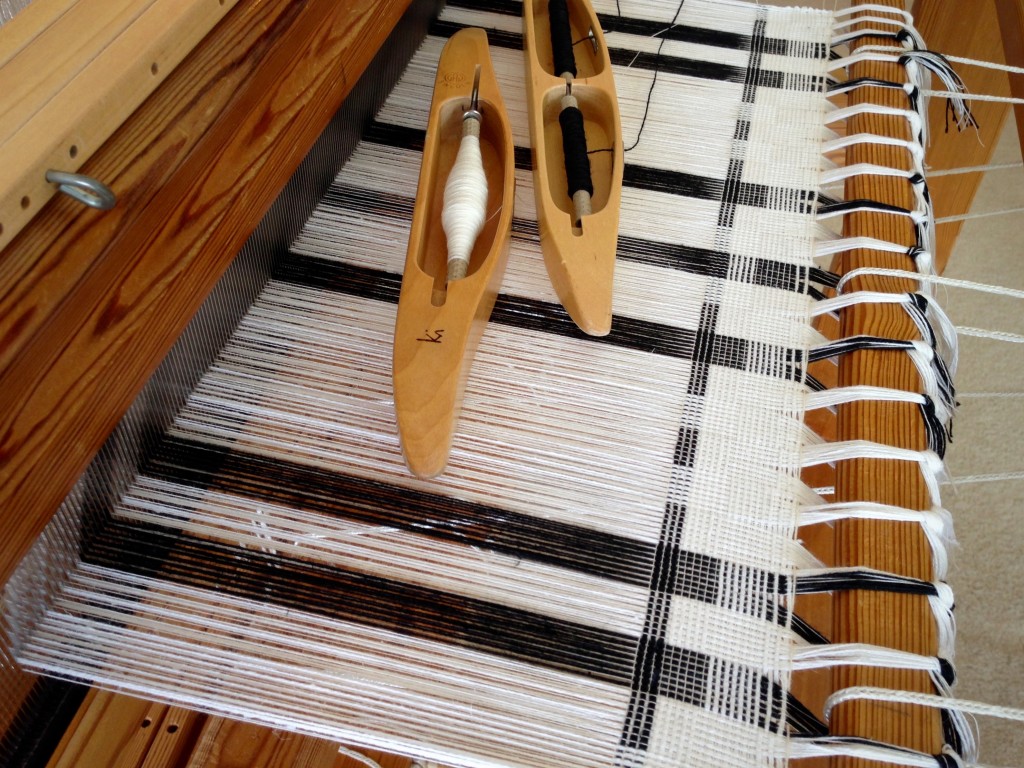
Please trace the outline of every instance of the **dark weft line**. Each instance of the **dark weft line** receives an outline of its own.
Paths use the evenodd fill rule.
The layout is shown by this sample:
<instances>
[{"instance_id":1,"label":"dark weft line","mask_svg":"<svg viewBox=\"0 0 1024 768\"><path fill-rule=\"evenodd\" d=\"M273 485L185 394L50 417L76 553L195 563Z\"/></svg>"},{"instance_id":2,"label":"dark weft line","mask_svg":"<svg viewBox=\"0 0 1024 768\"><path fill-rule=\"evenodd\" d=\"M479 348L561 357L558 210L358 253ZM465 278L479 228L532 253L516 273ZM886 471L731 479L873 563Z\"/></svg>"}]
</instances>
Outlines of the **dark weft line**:
<instances>
[{"instance_id":1,"label":"dark weft line","mask_svg":"<svg viewBox=\"0 0 1024 768\"><path fill-rule=\"evenodd\" d=\"M625 188L675 195L700 200L719 201L725 193L726 180L667 169L650 167L628 162L624 165L623 184ZM733 196L737 205L807 214L815 212L817 194L810 190L795 189L742 181L738 179L732 182L737 186ZM383 146L422 153L426 130L373 121L364 131L363 140ZM533 170L529 147L515 147L516 168L523 171Z\"/></svg>"},{"instance_id":2,"label":"dark weft line","mask_svg":"<svg viewBox=\"0 0 1024 768\"><path fill-rule=\"evenodd\" d=\"M332 619L380 629L400 635L468 649L618 685L632 686L636 637L510 607L378 577L191 536L182 531L108 518L105 525L93 531L82 558L86 564ZM708 702L709 671L724 664L701 652L666 646L662 649L673 660L673 677L646 680L661 694L701 708ZM764 726L779 732L783 723L768 717L777 711L771 682L752 669L725 662L732 674L756 678L761 686L759 717Z\"/></svg>"},{"instance_id":3,"label":"dark weft line","mask_svg":"<svg viewBox=\"0 0 1024 768\"><path fill-rule=\"evenodd\" d=\"M752 38L748 35L682 24L677 24L669 27L667 21L634 18L598 12L598 19L604 33L617 32L646 37L657 36L668 40L692 43L743 51L749 50ZM765 38L764 49L766 53L788 56L803 55L815 58L825 58L828 54L828 46L823 43L813 47L779 38ZM485 11L508 16L522 16L522 0L452 0L447 3L448 7Z\"/></svg>"},{"instance_id":4,"label":"dark weft line","mask_svg":"<svg viewBox=\"0 0 1024 768\"><path fill-rule=\"evenodd\" d=\"M739 370L747 370L753 348L770 350L770 346L744 339L671 326L619 315L615 317L611 333L603 337L590 336L582 332L558 304L501 294L495 303L490 322L521 330L572 338L584 343L605 344L623 349L676 359L693 360L697 349L708 364ZM295 285L350 295L366 299L397 303L402 276L379 270L292 253L278 260L272 275L273 279ZM792 365L781 365L772 373L780 378L793 379ZM801 350L787 349L781 356L788 361L800 362Z\"/></svg>"},{"instance_id":5,"label":"dark weft line","mask_svg":"<svg viewBox=\"0 0 1024 768\"><path fill-rule=\"evenodd\" d=\"M677 548L668 553L663 543L656 545L627 537L492 506L364 478L181 437L165 436L141 470L144 476L188 487L215 491L256 501L271 502L291 509L369 525L400 529L426 538L451 542L639 587L650 586L652 564L656 559L664 564L654 582L657 589L703 603L721 605L721 585L726 568L748 581L763 583L766 600L761 604L727 607L782 622L768 596L776 591L777 575L747 566L727 564L717 557Z\"/></svg>"},{"instance_id":6,"label":"dark weft line","mask_svg":"<svg viewBox=\"0 0 1024 768\"><path fill-rule=\"evenodd\" d=\"M732 255L724 251L622 235L618 237L616 258L625 261L758 286L806 294L809 289L810 269L792 264L759 257L747 257ZM415 200L411 197L346 185L333 184L323 196L323 203L335 210L350 210L368 214L411 221ZM514 217L512 225L513 238L526 241L539 242L537 221Z\"/></svg>"},{"instance_id":7,"label":"dark weft line","mask_svg":"<svg viewBox=\"0 0 1024 768\"><path fill-rule=\"evenodd\" d=\"M738 84L743 84L747 71L742 67L722 63L652 52L639 52L633 49L609 47L608 54L612 65L640 70L657 71L661 73ZM818 76L811 76L800 73L787 73L776 70L759 70L760 84L767 88L791 90L800 92L821 91L825 89L825 78ZM523 50L523 38L521 33L492 29L487 29L488 41L492 47L516 50ZM448 38L470 25L448 20L435 20L430 26L429 35L441 38Z\"/></svg>"},{"instance_id":8,"label":"dark weft line","mask_svg":"<svg viewBox=\"0 0 1024 768\"><path fill-rule=\"evenodd\" d=\"M450 542L637 586L646 586L655 545L635 539L487 505L270 457L166 435L142 469L145 476L185 486L213 490L248 499L271 502L296 510L368 525L398 529L431 539ZM720 567L716 560L683 553L695 574ZM718 583L703 578L704 588L695 596L707 602L717 598Z\"/></svg>"}]
</instances>

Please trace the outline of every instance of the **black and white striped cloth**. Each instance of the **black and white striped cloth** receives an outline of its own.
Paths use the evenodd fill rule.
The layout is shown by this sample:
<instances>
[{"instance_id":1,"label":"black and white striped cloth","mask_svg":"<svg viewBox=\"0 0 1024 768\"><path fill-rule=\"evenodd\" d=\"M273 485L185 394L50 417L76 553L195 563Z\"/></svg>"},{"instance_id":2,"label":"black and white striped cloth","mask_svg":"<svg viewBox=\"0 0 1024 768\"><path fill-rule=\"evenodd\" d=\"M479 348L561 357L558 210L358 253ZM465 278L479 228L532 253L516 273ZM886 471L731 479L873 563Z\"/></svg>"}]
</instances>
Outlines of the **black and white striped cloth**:
<instances>
[{"instance_id":1,"label":"black and white striped cloth","mask_svg":"<svg viewBox=\"0 0 1024 768\"><path fill-rule=\"evenodd\" d=\"M790 655L814 636L788 612L793 571L809 562L795 540L798 503L811 494L799 481L805 358L810 343L808 284L812 261L831 15L817 11L763 8L729 0L686 0L670 30L676 1L598 3L614 63L626 147L637 139L652 79L658 77L639 144L626 155L612 333L600 339L582 335L557 303L544 271L534 214L518 1L460 0L450 3L333 186L112 516L88 534L56 608L40 618L19 656L29 667L311 733L464 766L747 766L785 763L787 737L817 733L822 725L789 693ZM435 64L446 38L465 25L487 28L517 147L516 216L508 272L471 374L448 471L435 481L419 481L405 470L398 445L391 390L391 339Z\"/></svg>"}]
</instances>

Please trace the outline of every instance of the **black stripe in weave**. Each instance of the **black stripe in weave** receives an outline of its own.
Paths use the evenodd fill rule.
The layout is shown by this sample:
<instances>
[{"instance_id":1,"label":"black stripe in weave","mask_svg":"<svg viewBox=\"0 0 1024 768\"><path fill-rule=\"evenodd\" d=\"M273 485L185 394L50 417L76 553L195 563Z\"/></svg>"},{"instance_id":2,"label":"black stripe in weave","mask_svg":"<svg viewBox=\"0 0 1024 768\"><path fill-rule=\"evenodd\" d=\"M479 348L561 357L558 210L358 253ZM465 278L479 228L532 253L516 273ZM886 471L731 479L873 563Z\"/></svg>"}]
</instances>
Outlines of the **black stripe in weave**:
<instances>
[{"instance_id":1,"label":"black stripe in weave","mask_svg":"<svg viewBox=\"0 0 1024 768\"><path fill-rule=\"evenodd\" d=\"M753 681L761 691L756 717L762 726L778 732L784 724L768 718L778 712L772 683L750 667L717 660L702 652L662 645L658 651L674 672L670 680L634 678L637 638L626 634L355 571L192 536L180 530L110 518L92 530L82 558L84 563L208 592L379 629L399 635L477 651L620 686L643 685L662 695L700 707L706 704L710 686L738 675ZM741 712L723 713L740 719ZM720 670L713 678L708 672L713 669Z\"/></svg>"},{"instance_id":2,"label":"black stripe in weave","mask_svg":"<svg viewBox=\"0 0 1024 768\"><path fill-rule=\"evenodd\" d=\"M614 318L611 333L603 337L590 336L581 331L558 304L502 294L498 297L489 322L521 330L567 337L584 343L609 345L623 349L746 371L755 351L763 351L767 345L736 337L714 334L705 322L696 329L681 328L619 315ZM291 253L279 260L272 273L275 280L320 290L332 291L378 301L397 303L401 284L401 275L380 270ZM789 379L793 376L791 365L785 365L767 374ZM799 361L801 351L789 349L782 355L788 360Z\"/></svg>"}]
</instances>

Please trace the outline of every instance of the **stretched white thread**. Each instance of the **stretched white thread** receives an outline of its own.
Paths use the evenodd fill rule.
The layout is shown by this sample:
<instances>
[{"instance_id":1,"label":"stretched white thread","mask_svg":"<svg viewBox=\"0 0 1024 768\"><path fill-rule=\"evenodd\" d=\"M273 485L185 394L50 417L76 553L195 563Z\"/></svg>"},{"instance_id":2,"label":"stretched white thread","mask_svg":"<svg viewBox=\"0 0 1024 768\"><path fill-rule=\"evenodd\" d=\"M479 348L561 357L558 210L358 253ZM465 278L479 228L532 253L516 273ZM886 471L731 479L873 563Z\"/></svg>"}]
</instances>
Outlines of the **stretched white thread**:
<instances>
[{"instance_id":1,"label":"stretched white thread","mask_svg":"<svg viewBox=\"0 0 1024 768\"><path fill-rule=\"evenodd\" d=\"M474 118L470 117L463 120L464 131L456 159L445 186L442 214L442 225L447 237L449 280L464 276L474 244L485 222L488 191L486 175L484 171L479 141L479 122Z\"/></svg>"},{"instance_id":2,"label":"stretched white thread","mask_svg":"<svg viewBox=\"0 0 1024 768\"><path fill-rule=\"evenodd\" d=\"M923 147L917 142L875 134L865 133L860 133L839 137L825 142L822 146L823 155L854 145L863 144L870 144L903 147L910 152L915 164L915 169L923 174L923 166L925 154Z\"/></svg>"},{"instance_id":3,"label":"stretched white thread","mask_svg":"<svg viewBox=\"0 0 1024 768\"><path fill-rule=\"evenodd\" d=\"M807 410L813 410L823 408L832 408L838 405L859 401L875 401L906 402L920 405L925 403L924 395L899 389L862 385L845 387L837 387L815 392L808 393L806 403Z\"/></svg>"},{"instance_id":4,"label":"stretched white thread","mask_svg":"<svg viewBox=\"0 0 1024 768\"><path fill-rule=\"evenodd\" d=\"M921 333L923 339L929 341L934 338L951 376L955 374L958 364L957 330L946 313L933 297L925 293L916 294L926 302L926 309L923 318L917 310L913 295L905 293L866 291L849 292L818 301L811 311L811 316L815 317L824 314L833 314L847 307L866 303L903 305Z\"/></svg>"},{"instance_id":5,"label":"stretched white thread","mask_svg":"<svg viewBox=\"0 0 1024 768\"><path fill-rule=\"evenodd\" d=\"M915 174L914 170L899 169L888 166L865 163L856 163L822 172L822 184L830 184L845 180L854 176L868 175L911 178Z\"/></svg>"},{"instance_id":6,"label":"stretched white thread","mask_svg":"<svg viewBox=\"0 0 1024 768\"><path fill-rule=\"evenodd\" d=\"M804 507L800 512L800 526L833 522L846 519L864 519L916 523L920 525L932 550L933 581L944 581L948 573L948 546L956 544L951 515L946 509L937 506L927 510L916 510L870 502L854 501L816 504Z\"/></svg>"},{"instance_id":7,"label":"stretched white thread","mask_svg":"<svg viewBox=\"0 0 1024 768\"><path fill-rule=\"evenodd\" d=\"M1024 104L1024 98L1002 96L991 94L979 94L971 93L969 97L972 101L979 101L1012 104ZM941 98L948 98L952 99L963 96L963 92L949 91L943 91L922 89L921 93Z\"/></svg>"},{"instance_id":8,"label":"stretched white thread","mask_svg":"<svg viewBox=\"0 0 1024 768\"><path fill-rule=\"evenodd\" d=\"M912 279L920 282L960 288L1013 298L1024 299L1024 290L996 286L931 274L922 274L905 270L867 267L851 270L841 277L836 287L837 293L841 293L846 284L856 277L867 275Z\"/></svg>"},{"instance_id":9,"label":"stretched white thread","mask_svg":"<svg viewBox=\"0 0 1024 768\"><path fill-rule=\"evenodd\" d=\"M869 686L854 686L834 692L826 701L824 711L825 720L829 719L832 710L837 706L848 701L860 699L898 703L905 703L943 709L954 709L969 714L1024 722L1024 709L984 703L961 699L953 699L933 694L881 688Z\"/></svg>"},{"instance_id":10,"label":"stretched white thread","mask_svg":"<svg viewBox=\"0 0 1024 768\"><path fill-rule=\"evenodd\" d=\"M870 21L876 21L892 24L899 27L913 37L913 43L910 39L905 42L905 47L920 49L924 47L924 42L919 33L912 27L900 24L894 20L886 20L875 17L869 17L865 19L856 19L844 22L841 26L849 26ZM869 29L856 30L836 35L832 42L832 47L843 45L863 37L884 37L894 33L891 31L867 28ZM834 30L838 27L833 26Z\"/></svg>"},{"instance_id":11,"label":"stretched white thread","mask_svg":"<svg viewBox=\"0 0 1024 768\"><path fill-rule=\"evenodd\" d=\"M862 249L901 254L906 254L909 250L908 246L880 239L860 236L861 237L839 238L829 241L822 241L815 244L814 258L818 259L849 251Z\"/></svg>"},{"instance_id":12,"label":"stretched white thread","mask_svg":"<svg viewBox=\"0 0 1024 768\"><path fill-rule=\"evenodd\" d=\"M974 59L952 55L944 54L945 58L951 62L1012 73L1024 74L1024 68L1011 65Z\"/></svg>"},{"instance_id":13,"label":"stretched white thread","mask_svg":"<svg viewBox=\"0 0 1024 768\"><path fill-rule=\"evenodd\" d=\"M958 398L962 400L967 399L1013 399L1024 398L1024 392L966 392L957 394Z\"/></svg>"},{"instance_id":14,"label":"stretched white thread","mask_svg":"<svg viewBox=\"0 0 1024 768\"><path fill-rule=\"evenodd\" d=\"M1024 472L1013 472L1011 473L1001 473L981 474L959 477L949 478L942 483L945 485L954 485L1014 481L1024 479Z\"/></svg>"},{"instance_id":15,"label":"stretched white thread","mask_svg":"<svg viewBox=\"0 0 1024 768\"><path fill-rule=\"evenodd\" d=\"M792 661L794 670L806 670L845 666L861 666L884 667L896 669L926 671L941 676L941 666L939 658L910 652L863 643L832 643L827 645L808 646L792 652Z\"/></svg>"},{"instance_id":16,"label":"stretched white thread","mask_svg":"<svg viewBox=\"0 0 1024 768\"><path fill-rule=\"evenodd\" d=\"M1024 335L1017 334L999 331L992 331L970 327L961 326L956 329L959 335L981 338L1010 343L1024 343Z\"/></svg>"},{"instance_id":17,"label":"stretched white thread","mask_svg":"<svg viewBox=\"0 0 1024 768\"><path fill-rule=\"evenodd\" d=\"M903 448L865 440L838 441L805 447L801 457L801 466L806 467L852 459L887 459L916 462L920 466L923 478L928 489L933 506L941 506L941 500L939 488L941 478L947 475L941 458L931 450L918 450Z\"/></svg>"},{"instance_id":18,"label":"stretched white thread","mask_svg":"<svg viewBox=\"0 0 1024 768\"><path fill-rule=\"evenodd\" d=\"M848 307L865 303L890 304L904 304L907 300L906 294L887 292L865 291L858 291L842 294L817 301L811 309L811 317L816 317L827 314L833 314Z\"/></svg>"},{"instance_id":19,"label":"stretched white thread","mask_svg":"<svg viewBox=\"0 0 1024 768\"><path fill-rule=\"evenodd\" d=\"M948 699L952 693L950 683L943 675L942 660L938 657L862 643L836 643L822 646L811 646L795 652L791 658L794 670L807 670L845 666L862 666L927 672L935 688L943 698ZM963 712L954 711L951 715L958 732L965 755L976 758L977 746L973 731Z\"/></svg>"},{"instance_id":20,"label":"stretched white thread","mask_svg":"<svg viewBox=\"0 0 1024 768\"><path fill-rule=\"evenodd\" d=\"M348 759L362 764L368 768L382 768L379 762L374 760L362 753L339 744L337 753L344 756Z\"/></svg>"},{"instance_id":21,"label":"stretched white thread","mask_svg":"<svg viewBox=\"0 0 1024 768\"><path fill-rule=\"evenodd\" d=\"M913 110L882 106L865 103L861 103L845 107L837 108L826 113L823 119L825 125L829 125L835 122L846 121L856 116L868 114L902 117L909 123L912 134L919 137L924 129L924 122L920 114Z\"/></svg>"},{"instance_id":22,"label":"stretched white thread","mask_svg":"<svg viewBox=\"0 0 1024 768\"><path fill-rule=\"evenodd\" d=\"M860 22L862 17L857 17L855 15L863 12L878 13L884 13L902 17L905 25L909 27L913 26L914 18L909 12L902 9L887 6L880 4L858 4L858 5L837 9L833 11L834 18L842 18L846 16L854 16L853 22Z\"/></svg>"},{"instance_id":23,"label":"stretched white thread","mask_svg":"<svg viewBox=\"0 0 1024 768\"><path fill-rule=\"evenodd\" d=\"M929 171L929 177L936 177L972 173L1007 170L1018 170L1024 167L1024 162L1016 162L1012 163L1007 163L971 166L963 166L955 168L933 170Z\"/></svg>"},{"instance_id":24,"label":"stretched white thread","mask_svg":"<svg viewBox=\"0 0 1024 768\"><path fill-rule=\"evenodd\" d=\"M797 739L790 740L789 754L792 759L846 757L914 768L936 768L937 764L935 757L921 752L879 743L869 743L862 741L848 741L840 737L819 737L811 740Z\"/></svg>"},{"instance_id":25,"label":"stretched white thread","mask_svg":"<svg viewBox=\"0 0 1024 768\"><path fill-rule=\"evenodd\" d=\"M918 372L924 392L934 402L936 409L936 415L944 422L951 418L953 405L940 387L939 378L935 362L936 352L930 344L920 341L911 341L905 350Z\"/></svg>"},{"instance_id":26,"label":"stretched white thread","mask_svg":"<svg viewBox=\"0 0 1024 768\"><path fill-rule=\"evenodd\" d=\"M992 211L978 212L968 213L937 218L935 221L938 224L986 218L1003 215L1020 213L1024 213L1024 207L1017 207Z\"/></svg>"}]
</instances>

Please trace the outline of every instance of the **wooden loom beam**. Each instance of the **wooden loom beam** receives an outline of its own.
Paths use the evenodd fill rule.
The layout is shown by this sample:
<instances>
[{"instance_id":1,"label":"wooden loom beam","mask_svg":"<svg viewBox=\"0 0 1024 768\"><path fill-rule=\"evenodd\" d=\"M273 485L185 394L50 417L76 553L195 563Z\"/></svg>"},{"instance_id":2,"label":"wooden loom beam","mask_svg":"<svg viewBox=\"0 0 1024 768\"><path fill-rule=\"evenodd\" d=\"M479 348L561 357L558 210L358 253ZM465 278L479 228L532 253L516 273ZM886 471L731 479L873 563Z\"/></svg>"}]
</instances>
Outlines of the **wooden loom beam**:
<instances>
[{"instance_id":1,"label":"wooden loom beam","mask_svg":"<svg viewBox=\"0 0 1024 768\"><path fill-rule=\"evenodd\" d=\"M836 593L833 642L873 644L931 656L938 654L935 622L927 598L886 592L844 591ZM836 565L867 567L932 581L932 562L926 538L917 524L848 520L835 525ZM858 736L937 755L943 744L939 712L924 708L857 701L838 706L832 713L831 732L835 735ZM836 501L870 500L916 510L931 507L920 467L912 462L861 459L839 462L836 467ZM837 440L858 439L918 450L926 446L923 422L916 406L897 403L859 402L839 407ZM844 355L839 362L839 385L867 384L916 391L921 388L913 363L904 352L864 351ZM917 329L900 306L864 304L842 311L842 336L868 335L900 339L917 338ZM927 673L880 668L838 668L833 676L836 689L865 685L913 691L933 692ZM915 244L914 230L907 218L864 211L847 216L844 237L869 236L906 245ZM846 199L870 199L910 209L915 208L911 186L905 178L860 175L847 182ZM906 149L864 143L848 149L847 164L865 163L907 169L910 161ZM914 265L906 255L860 250L843 255L839 270L844 273L863 266L914 270ZM870 114L851 119L848 134L866 133L911 138L904 119ZM850 78L869 77L901 82L906 78L900 65L868 61L852 68ZM851 93L851 104L864 101L907 109L905 93L863 87ZM916 289L912 281L875 277L855 279L847 289L903 292ZM883 0L886 6L903 8L902 0ZM862 761L839 759L837 765L863 765Z\"/></svg>"},{"instance_id":2,"label":"wooden loom beam","mask_svg":"<svg viewBox=\"0 0 1024 768\"><path fill-rule=\"evenodd\" d=\"M0 585L6 579L259 221L407 7L409 0L370 0L357 6L325 0L240 4L210 36L82 170L110 182L122 201L112 213L85 212L69 200L51 200L38 223L23 232L0 256L0 393L0 519L6 535L0 541Z\"/></svg>"}]
</instances>

